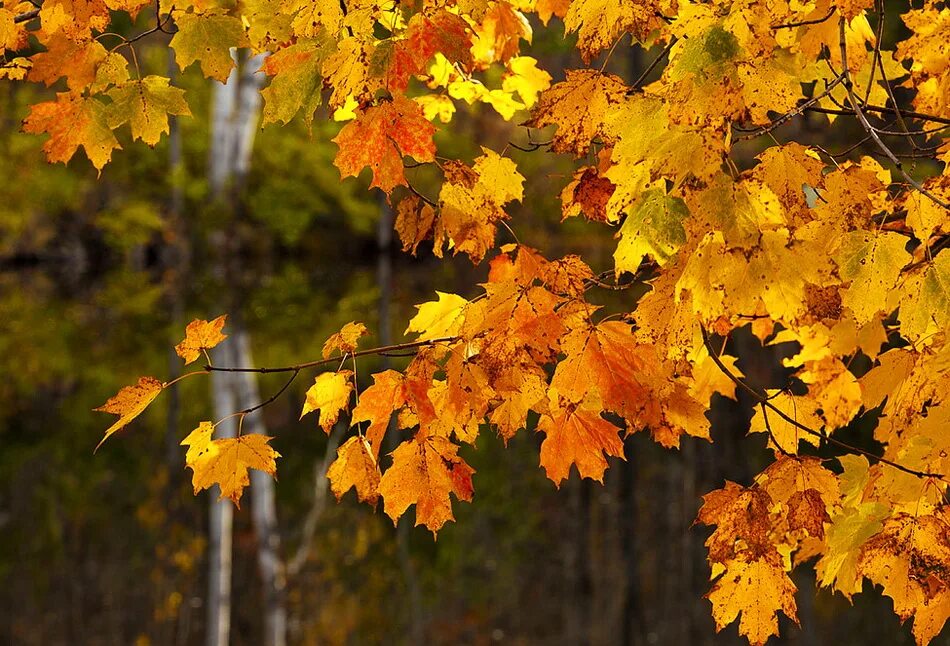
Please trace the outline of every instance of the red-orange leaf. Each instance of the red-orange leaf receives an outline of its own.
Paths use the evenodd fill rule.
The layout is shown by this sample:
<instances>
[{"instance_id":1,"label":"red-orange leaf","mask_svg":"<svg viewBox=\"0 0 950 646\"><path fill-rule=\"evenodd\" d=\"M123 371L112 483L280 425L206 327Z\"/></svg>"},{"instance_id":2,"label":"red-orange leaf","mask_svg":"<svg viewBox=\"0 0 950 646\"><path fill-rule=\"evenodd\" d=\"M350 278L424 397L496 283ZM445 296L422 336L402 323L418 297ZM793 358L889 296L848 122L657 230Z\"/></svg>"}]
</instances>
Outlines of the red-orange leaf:
<instances>
[{"instance_id":1,"label":"red-orange leaf","mask_svg":"<svg viewBox=\"0 0 950 646\"><path fill-rule=\"evenodd\" d=\"M393 100L368 109L354 121L347 124L333 141L340 147L334 162L341 172L341 177L356 176L368 165L373 171L373 179L369 187L378 187L389 194L396 185L407 185L403 168L403 157L410 156L420 162L434 162L435 148L433 140L435 128L425 117L420 106L415 102L398 94Z\"/></svg>"},{"instance_id":2,"label":"red-orange leaf","mask_svg":"<svg viewBox=\"0 0 950 646\"><path fill-rule=\"evenodd\" d=\"M34 134L45 133L51 135L43 147L50 162L68 162L72 157L81 145L96 169L101 170L110 159L113 150L121 148L107 123L105 106L95 98L82 96L71 93L59 93L55 101L40 103L32 106L31 111L23 123L23 131Z\"/></svg>"}]
</instances>

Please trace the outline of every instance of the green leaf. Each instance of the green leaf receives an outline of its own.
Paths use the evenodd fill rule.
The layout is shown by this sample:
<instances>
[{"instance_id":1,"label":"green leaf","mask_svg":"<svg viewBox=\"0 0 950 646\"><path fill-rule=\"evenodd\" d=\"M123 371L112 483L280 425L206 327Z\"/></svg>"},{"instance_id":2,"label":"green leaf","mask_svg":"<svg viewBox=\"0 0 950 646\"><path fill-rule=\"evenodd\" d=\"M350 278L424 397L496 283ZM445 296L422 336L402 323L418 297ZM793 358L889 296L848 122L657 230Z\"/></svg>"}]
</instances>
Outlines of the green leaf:
<instances>
[{"instance_id":1,"label":"green leaf","mask_svg":"<svg viewBox=\"0 0 950 646\"><path fill-rule=\"evenodd\" d=\"M643 193L641 197L625 220L619 232L620 241L614 254L616 273L636 271L645 255L651 255L659 265L665 264L686 241L686 234L681 222L690 214L682 199L666 195L662 189L653 189Z\"/></svg>"},{"instance_id":2,"label":"green leaf","mask_svg":"<svg viewBox=\"0 0 950 646\"><path fill-rule=\"evenodd\" d=\"M163 133L169 133L168 114L190 116L191 112L186 102L184 90L169 85L169 79L157 76L149 76L139 81L130 81L107 92L113 101L107 111L107 119L110 128L115 129L129 121L133 138L143 141L150 146L155 146Z\"/></svg>"},{"instance_id":3,"label":"green leaf","mask_svg":"<svg viewBox=\"0 0 950 646\"><path fill-rule=\"evenodd\" d=\"M174 49L178 66L183 70L196 61L199 61L202 72L205 76L222 82L226 81L234 64L231 53L231 48L246 45L246 38L240 19L231 16L218 14L184 14L175 16L178 31L169 44Z\"/></svg>"}]
</instances>

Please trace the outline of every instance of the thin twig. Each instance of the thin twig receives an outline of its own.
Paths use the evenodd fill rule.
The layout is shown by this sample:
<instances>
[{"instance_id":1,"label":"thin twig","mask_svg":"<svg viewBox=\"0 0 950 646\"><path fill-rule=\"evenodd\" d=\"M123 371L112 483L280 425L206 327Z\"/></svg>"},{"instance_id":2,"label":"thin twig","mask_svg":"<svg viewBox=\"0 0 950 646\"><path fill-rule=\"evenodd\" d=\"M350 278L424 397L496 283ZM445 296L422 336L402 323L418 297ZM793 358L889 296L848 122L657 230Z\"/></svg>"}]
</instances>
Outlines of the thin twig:
<instances>
[{"instance_id":1,"label":"thin twig","mask_svg":"<svg viewBox=\"0 0 950 646\"><path fill-rule=\"evenodd\" d=\"M305 369L334 363L339 361L347 355L338 355L325 359L316 360L290 366L278 367L230 367L204 366L205 372L244 372L261 373L298 372ZM366 356L415 348L427 347L443 343L449 343L457 341L460 337L444 337L435 339L410 342L379 347L348 353L354 357Z\"/></svg>"},{"instance_id":2,"label":"thin twig","mask_svg":"<svg viewBox=\"0 0 950 646\"><path fill-rule=\"evenodd\" d=\"M844 86L847 92L851 106L863 128L872 138L879 148L895 166L909 184L938 205L950 212L950 205L940 199L907 173L900 160L883 141L868 121L854 93L853 85L848 68L847 48L845 26L845 20L842 16L839 20L839 42L844 78Z\"/></svg>"},{"instance_id":3,"label":"thin twig","mask_svg":"<svg viewBox=\"0 0 950 646\"><path fill-rule=\"evenodd\" d=\"M656 67L669 53L677 41L677 37L675 35L671 37L670 41L651 63L647 67L633 83L632 88L639 89L649 75Z\"/></svg>"},{"instance_id":4,"label":"thin twig","mask_svg":"<svg viewBox=\"0 0 950 646\"><path fill-rule=\"evenodd\" d=\"M825 16L821 18L789 23L774 25L770 26L772 30L788 29L803 26L821 24L830 18L835 13L835 7L833 6L829 12Z\"/></svg>"}]
</instances>

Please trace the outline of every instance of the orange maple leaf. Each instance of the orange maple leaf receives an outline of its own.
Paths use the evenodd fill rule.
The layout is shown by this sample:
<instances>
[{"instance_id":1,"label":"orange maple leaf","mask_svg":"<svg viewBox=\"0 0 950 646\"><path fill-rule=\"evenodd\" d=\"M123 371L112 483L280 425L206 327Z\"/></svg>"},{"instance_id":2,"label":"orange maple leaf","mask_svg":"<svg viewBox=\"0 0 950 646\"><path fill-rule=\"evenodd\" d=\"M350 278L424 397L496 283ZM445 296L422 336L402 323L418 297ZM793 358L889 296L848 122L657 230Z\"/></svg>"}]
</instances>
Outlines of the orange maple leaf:
<instances>
[{"instance_id":1,"label":"orange maple leaf","mask_svg":"<svg viewBox=\"0 0 950 646\"><path fill-rule=\"evenodd\" d=\"M540 461L549 479L559 487L561 482L569 477L571 466L576 465L580 476L602 482L604 473L608 466L605 455L623 458L623 443L619 436L619 428L601 417L599 408L590 408L567 406L556 409L549 415L542 415L538 423L538 430L547 434L540 451Z\"/></svg>"},{"instance_id":2,"label":"orange maple leaf","mask_svg":"<svg viewBox=\"0 0 950 646\"><path fill-rule=\"evenodd\" d=\"M412 503L416 505L416 525L425 525L435 534L447 521L454 520L451 504L450 494L463 501L471 501L473 494L471 477L476 472L461 458L457 455L458 447L447 439L439 436L424 437L422 432L413 440L400 444L393 453L393 464L383 475L379 484L379 492L384 498L384 511L395 523Z\"/></svg>"},{"instance_id":3,"label":"orange maple leaf","mask_svg":"<svg viewBox=\"0 0 950 646\"><path fill-rule=\"evenodd\" d=\"M380 478L378 465L365 439L359 436L353 436L337 449L337 458L330 466L327 473L331 489L338 500L351 488L355 488L359 500L373 504L377 503Z\"/></svg>"}]
</instances>

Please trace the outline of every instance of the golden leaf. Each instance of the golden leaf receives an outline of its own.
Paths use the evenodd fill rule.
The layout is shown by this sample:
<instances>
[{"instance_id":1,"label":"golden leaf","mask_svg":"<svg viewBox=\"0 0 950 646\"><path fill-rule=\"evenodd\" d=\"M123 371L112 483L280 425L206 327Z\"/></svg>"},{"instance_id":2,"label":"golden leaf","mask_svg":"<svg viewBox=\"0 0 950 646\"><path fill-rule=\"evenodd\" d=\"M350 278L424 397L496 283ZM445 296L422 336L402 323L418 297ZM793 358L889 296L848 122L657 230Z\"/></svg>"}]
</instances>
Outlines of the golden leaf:
<instances>
[{"instance_id":1,"label":"golden leaf","mask_svg":"<svg viewBox=\"0 0 950 646\"><path fill-rule=\"evenodd\" d=\"M210 321L199 319L195 319L187 325L185 337L175 348L177 354L185 361L185 365L192 363L200 357L203 351L215 347L229 336L221 333L227 319L226 313Z\"/></svg>"},{"instance_id":2,"label":"golden leaf","mask_svg":"<svg viewBox=\"0 0 950 646\"><path fill-rule=\"evenodd\" d=\"M317 376L314 383L306 393L306 400L301 413L301 418L313 411L319 411L319 422L322 429L329 434L339 418L340 413L348 408L350 396L353 389L352 372L347 370L336 372L324 372Z\"/></svg>"},{"instance_id":3,"label":"golden leaf","mask_svg":"<svg viewBox=\"0 0 950 646\"><path fill-rule=\"evenodd\" d=\"M116 395L108 399L106 403L94 410L118 415L119 419L105 431L105 434L96 447L96 451L106 439L126 426L144 411L163 389L163 384L155 378L149 377L141 377L135 385L123 387Z\"/></svg>"}]
</instances>

